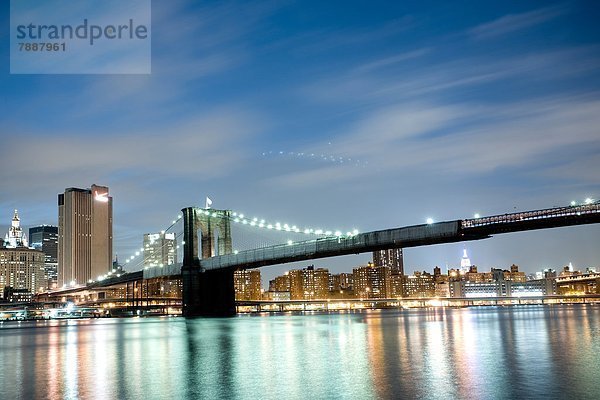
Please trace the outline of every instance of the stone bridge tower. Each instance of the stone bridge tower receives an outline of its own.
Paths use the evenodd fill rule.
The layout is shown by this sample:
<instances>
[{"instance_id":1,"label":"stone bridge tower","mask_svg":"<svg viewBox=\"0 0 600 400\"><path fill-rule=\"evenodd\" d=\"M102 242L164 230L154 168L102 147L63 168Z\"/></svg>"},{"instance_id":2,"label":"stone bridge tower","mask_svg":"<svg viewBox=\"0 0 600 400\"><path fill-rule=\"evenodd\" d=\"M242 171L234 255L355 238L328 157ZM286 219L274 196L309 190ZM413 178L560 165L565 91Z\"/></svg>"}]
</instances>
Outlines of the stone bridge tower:
<instances>
[{"instance_id":1,"label":"stone bridge tower","mask_svg":"<svg viewBox=\"0 0 600 400\"><path fill-rule=\"evenodd\" d=\"M228 316L235 315L235 298L233 274L234 270L226 269L215 271L205 271L200 266L200 260L218 255L232 254L231 222L231 210L217 210L189 207L182 210L183 214L184 234L184 251L182 271L183 291L183 313L185 317L202 316ZM201 235L199 242L198 231Z\"/></svg>"}]
</instances>

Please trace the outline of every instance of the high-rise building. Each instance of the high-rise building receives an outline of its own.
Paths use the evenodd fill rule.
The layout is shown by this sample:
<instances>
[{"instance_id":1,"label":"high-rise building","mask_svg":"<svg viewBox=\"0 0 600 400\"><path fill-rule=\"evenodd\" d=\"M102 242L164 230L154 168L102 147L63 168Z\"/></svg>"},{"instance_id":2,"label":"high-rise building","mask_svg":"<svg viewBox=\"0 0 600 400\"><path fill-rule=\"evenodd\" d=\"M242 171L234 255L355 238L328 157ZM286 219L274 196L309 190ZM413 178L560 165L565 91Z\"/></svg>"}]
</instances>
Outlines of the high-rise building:
<instances>
[{"instance_id":1,"label":"high-rise building","mask_svg":"<svg viewBox=\"0 0 600 400\"><path fill-rule=\"evenodd\" d=\"M391 268L386 266L377 266L371 263L366 266L363 266L353 269L353 279L355 296L362 298L388 298L392 296L391 285Z\"/></svg>"},{"instance_id":2,"label":"high-rise building","mask_svg":"<svg viewBox=\"0 0 600 400\"><path fill-rule=\"evenodd\" d=\"M67 188L64 193L58 195L59 221L58 272L58 283L59 287L67 285L84 284L110 271L112 260L112 227L113 223L112 214L112 199L109 195L108 187L92 185L90 189Z\"/></svg>"},{"instance_id":3,"label":"high-rise building","mask_svg":"<svg viewBox=\"0 0 600 400\"><path fill-rule=\"evenodd\" d=\"M304 300L325 299L328 297L329 287L329 272L327 269L319 268L315 269L312 265L300 270L293 270L289 271L290 293L290 298L293 300Z\"/></svg>"},{"instance_id":4,"label":"high-rise building","mask_svg":"<svg viewBox=\"0 0 600 400\"><path fill-rule=\"evenodd\" d=\"M465 274L473 264L472 265L471 261L468 256L466 248L463 248L463 255L461 259L461 268L460 268Z\"/></svg>"},{"instance_id":5,"label":"high-rise building","mask_svg":"<svg viewBox=\"0 0 600 400\"><path fill-rule=\"evenodd\" d=\"M25 290L29 293L35 293L45 288L44 277L44 254L40 251L27 246L27 240L20 226L20 221L16 209L11 226L4 242L0 242L0 294L3 296L7 287L6 294L13 289L19 291Z\"/></svg>"},{"instance_id":6,"label":"high-rise building","mask_svg":"<svg viewBox=\"0 0 600 400\"><path fill-rule=\"evenodd\" d=\"M262 296L261 285L261 275L259 269L248 269L246 270L238 270L234 272L234 277L235 299L238 300L261 300Z\"/></svg>"},{"instance_id":7,"label":"high-rise building","mask_svg":"<svg viewBox=\"0 0 600 400\"><path fill-rule=\"evenodd\" d=\"M403 248L396 248L394 249L390 249L375 251L373 253L373 264L376 266L382 266L389 267L392 275L404 275L403 252Z\"/></svg>"},{"instance_id":8,"label":"high-rise building","mask_svg":"<svg viewBox=\"0 0 600 400\"><path fill-rule=\"evenodd\" d=\"M143 242L144 256L144 267L162 266L175 264L177 259L176 246L176 239L174 233L168 233L163 232L156 234L144 234Z\"/></svg>"},{"instance_id":9,"label":"high-rise building","mask_svg":"<svg viewBox=\"0 0 600 400\"><path fill-rule=\"evenodd\" d=\"M57 287L58 281L58 227L49 225L40 225L42 226L32 227L29 230L29 235L30 243L32 247L43 252L45 256L45 262L44 271L47 289L53 289Z\"/></svg>"}]
</instances>

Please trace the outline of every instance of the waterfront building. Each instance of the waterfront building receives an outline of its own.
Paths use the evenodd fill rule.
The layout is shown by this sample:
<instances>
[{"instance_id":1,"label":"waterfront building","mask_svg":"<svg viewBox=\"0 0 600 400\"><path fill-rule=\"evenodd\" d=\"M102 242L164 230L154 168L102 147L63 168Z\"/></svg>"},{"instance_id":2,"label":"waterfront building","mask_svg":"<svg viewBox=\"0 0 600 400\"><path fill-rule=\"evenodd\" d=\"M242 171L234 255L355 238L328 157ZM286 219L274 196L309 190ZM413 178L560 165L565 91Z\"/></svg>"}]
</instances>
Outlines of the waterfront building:
<instances>
[{"instance_id":1,"label":"waterfront building","mask_svg":"<svg viewBox=\"0 0 600 400\"><path fill-rule=\"evenodd\" d=\"M362 266L353 269L354 292L356 297L363 298L372 298L376 299L381 298L388 298L392 296L391 285L391 268L386 266L377 266L370 262L367 266Z\"/></svg>"},{"instance_id":2,"label":"waterfront building","mask_svg":"<svg viewBox=\"0 0 600 400\"><path fill-rule=\"evenodd\" d=\"M373 258L373 264L376 266L380 266L389 267L392 275L404 275L403 250L402 248L396 248L394 249L389 249L374 251L372 256Z\"/></svg>"},{"instance_id":3,"label":"waterfront building","mask_svg":"<svg viewBox=\"0 0 600 400\"><path fill-rule=\"evenodd\" d=\"M477 298L494 297L503 297L512 296L517 297L540 296L556 294L556 284L554 279L550 278L548 279L533 280L522 282L503 280L488 282L473 282L463 281L450 283L450 293L451 297Z\"/></svg>"},{"instance_id":4,"label":"waterfront building","mask_svg":"<svg viewBox=\"0 0 600 400\"><path fill-rule=\"evenodd\" d=\"M17 210L15 210L11 225L4 241L0 243L0 293L3 297L5 293L18 293L21 298L29 296L22 293L28 293L32 294L45 289L46 285L44 279L44 255L41 251L27 246L28 241L20 226L20 220Z\"/></svg>"},{"instance_id":5,"label":"waterfront building","mask_svg":"<svg viewBox=\"0 0 600 400\"><path fill-rule=\"evenodd\" d=\"M59 223L58 270L58 286L63 287L69 285L84 284L91 280L95 280L99 276L106 274L111 269L112 257L113 222L112 213L112 199L109 195L109 188L104 186L92 185L90 189L68 188L62 193L58 195Z\"/></svg>"},{"instance_id":6,"label":"waterfront building","mask_svg":"<svg viewBox=\"0 0 600 400\"><path fill-rule=\"evenodd\" d=\"M159 233L153 234L148 233L143 235L144 263L143 262L144 267L148 267L163 266L175 264L177 260L175 233L165 233L164 231Z\"/></svg>"},{"instance_id":7,"label":"waterfront building","mask_svg":"<svg viewBox=\"0 0 600 400\"><path fill-rule=\"evenodd\" d=\"M43 225L29 228L29 241L32 247L43 252L45 257L44 275L46 289L53 289L57 288L58 280L58 227L50 225Z\"/></svg>"},{"instance_id":8,"label":"waterfront building","mask_svg":"<svg viewBox=\"0 0 600 400\"><path fill-rule=\"evenodd\" d=\"M423 297L435 297L435 282L434 278L431 274L424 271L420 272L416 271L413 275L406 276L404 280L403 290L406 297L412 297L416 298Z\"/></svg>"},{"instance_id":9,"label":"waterfront building","mask_svg":"<svg viewBox=\"0 0 600 400\"><path fill-rule=\"evenodd\" d=\"M261 279L261 274L259 269L246 269L244 270L238 270L234 272L234 277L235 299L243 301L258 300L262 300Z\"/></svg>"},{"instance_id":10,"label":"waterfront building","mask_svg":"<svg viewBox=\"0 0 600 400\"><path fill-rule=\"evenodd\" d=\"M329 270L322 268L315 269L313 265L312 265L300 270L290 270L288 274L289 275L290 289L290 296L291 300L306 300L327 299L329 292Z\"/></svg>"}]
</instances>

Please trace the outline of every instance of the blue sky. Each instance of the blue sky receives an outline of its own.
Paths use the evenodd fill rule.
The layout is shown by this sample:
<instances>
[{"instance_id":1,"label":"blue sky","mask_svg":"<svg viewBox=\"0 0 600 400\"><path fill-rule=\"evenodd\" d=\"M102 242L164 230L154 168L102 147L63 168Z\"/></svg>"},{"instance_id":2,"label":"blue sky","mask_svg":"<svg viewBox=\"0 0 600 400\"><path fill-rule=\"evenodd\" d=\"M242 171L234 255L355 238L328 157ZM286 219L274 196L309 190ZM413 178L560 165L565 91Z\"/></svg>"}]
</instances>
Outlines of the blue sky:
<instances>
[{"instance_id":1,"label":"blue sky","mask_svg":"<svg viewBox=\"0 0 600 400\"><path fill-rule=\"evenodd\" d=\"M183 206L203 205L205 196L213 198L214 206L301 225L368 230L422 223L428 217L440 220L547 207L600 195L600 53L599 6L594 1L505 1L233 2L152 1L152 75L9 75L9 2L2 2L0 41L0 214L3 228L10 220L13 208L19 208L25 225L57 222L56 195L67 187L88 187L93 183L108 185L114 198L115 250L122 259L141 246L141 234L165 228ZM519 264L528 272L550 267L600 265L599 226L587 226L509 235L467 245L473 262L485 269ZM407 271L459 263L463 244L406 250ZM315 261L317 265L341 272L368 261L369 255ZM305 264L262 269L265 280L287 269Z\"/></svg>"}]
</instances>

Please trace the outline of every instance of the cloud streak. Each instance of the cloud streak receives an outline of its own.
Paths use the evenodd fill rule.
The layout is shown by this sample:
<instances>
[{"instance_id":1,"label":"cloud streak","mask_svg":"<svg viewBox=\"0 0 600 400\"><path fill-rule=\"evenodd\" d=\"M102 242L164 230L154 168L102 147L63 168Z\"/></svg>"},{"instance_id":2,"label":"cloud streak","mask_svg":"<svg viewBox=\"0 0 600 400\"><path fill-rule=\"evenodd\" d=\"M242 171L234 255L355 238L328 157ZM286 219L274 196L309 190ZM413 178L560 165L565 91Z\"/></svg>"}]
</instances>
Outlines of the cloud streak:
<instances>
[{"instance_id":1,"label":"cloud streak","mask_svg":"<svg viewBox=\"0 0 600 400\"><path fill-rule=\"evenodd\" d=\"M557 18L566 13L567 9L563 6L552 6L517 14L508 14L490 22L481 24L469 30L470 36L477 40L491 39L530 28Z\"/></svg>"}]
</instances>

